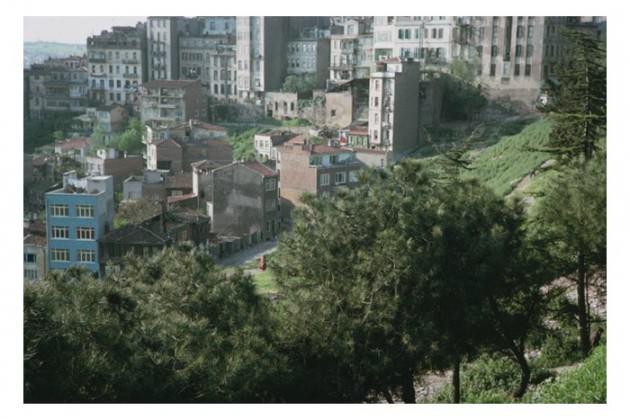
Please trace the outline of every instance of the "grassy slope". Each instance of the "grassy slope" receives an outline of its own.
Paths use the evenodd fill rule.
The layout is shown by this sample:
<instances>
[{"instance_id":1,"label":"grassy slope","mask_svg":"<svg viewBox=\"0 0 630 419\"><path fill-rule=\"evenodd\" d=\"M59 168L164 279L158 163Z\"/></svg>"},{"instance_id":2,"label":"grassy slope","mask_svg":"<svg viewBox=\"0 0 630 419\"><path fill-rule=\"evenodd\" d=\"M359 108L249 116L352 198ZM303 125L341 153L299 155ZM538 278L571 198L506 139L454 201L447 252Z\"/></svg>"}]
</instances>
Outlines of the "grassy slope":
<instances>
[{"instance_id":1,"label":"grassy slope","mask_svg":"<svg viewBox=\"0 0 630 419\"><path fill-rule=\"evenodd\" d=\"M256 286L258 292L261 294L273 293L278 291L277 286L274 280L274 276L270 270L266 270L255 274L253 279Z\"/></svg>"},{"instance_id":2,"label":"grassy slope","mask_svg":"<svg viewBox=\"0 0 630 419\"><path fill-rule=\"evenodd\" d=\"M534 148L543 146L549 135L551 128L550 122L539 120L528 125L519 133L515 135L504 137L498 143L480 151L473 158L472 169L467 176L476 177L500 195L505 195L509 193L517 182L532 171L550 157L547 153L541 152L528 151L529 146Z\"/></svg>"},{"instance_id":3,"label":"grassy slope","mask_svg":"<svg viewBox=\"0 0 630 419\"><path fill-rule=\"evenodd\" d=\"M606 394L607 390L606 377L606 346L599 346L593 353L581 366L561 376L554 381L542 384L529 394L526 397L525 401L531 403L606 403Z\"/></svg>"}]
</instances>

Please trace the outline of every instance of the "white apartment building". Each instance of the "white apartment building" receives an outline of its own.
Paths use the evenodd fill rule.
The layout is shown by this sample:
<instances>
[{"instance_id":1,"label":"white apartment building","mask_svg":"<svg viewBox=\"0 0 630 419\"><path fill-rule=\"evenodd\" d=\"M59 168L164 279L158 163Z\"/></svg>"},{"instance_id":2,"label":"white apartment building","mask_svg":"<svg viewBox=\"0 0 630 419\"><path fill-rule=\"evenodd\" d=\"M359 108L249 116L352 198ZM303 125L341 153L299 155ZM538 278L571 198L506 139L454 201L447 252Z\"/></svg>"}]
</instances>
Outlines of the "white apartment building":
<instances>
[{"instance_id":1,"label":"white apartment building","mask_svg":"<svg viewBox=\"0 0 630 419\"><path fill-rule=\"evenodd\" d=\"M185 24L184 18L180 17L159 17L149 16L147 22L147 28L146 32L147 40L148 62L148 76L149 80L174 80L179 78L178 51L178 37Z\"/></svg>"},{"instance_id":2,"label":"white apartment building","mask_svg":"<svg viewBox=\"0 0 630 419\"><path fill-rule=\"evenodd\" d=\"M370 73L374 67L374 61L373 38L371 30L372 21L368 19L350 19L342 22L342 33L331 34L330 59L330 73L329 78L332 83L340 83L352 80L356 78L369 78Z\"/></svg>"},{"instance_id":3,"label":"white apartment building","mask_svg":"<svg viewBox=\"0 0 630 419\"><path fill-rule=\"evenodd\" d=\"M133 104L137 96L137 90L146 79L146 57L145 26L140 23L134 27L113 27L111 31L104 31L99 35L92 36L87 38L88 70L88 81L89 97L93 104L111 105L116 104Z\"/></svg>"}]
</instances>

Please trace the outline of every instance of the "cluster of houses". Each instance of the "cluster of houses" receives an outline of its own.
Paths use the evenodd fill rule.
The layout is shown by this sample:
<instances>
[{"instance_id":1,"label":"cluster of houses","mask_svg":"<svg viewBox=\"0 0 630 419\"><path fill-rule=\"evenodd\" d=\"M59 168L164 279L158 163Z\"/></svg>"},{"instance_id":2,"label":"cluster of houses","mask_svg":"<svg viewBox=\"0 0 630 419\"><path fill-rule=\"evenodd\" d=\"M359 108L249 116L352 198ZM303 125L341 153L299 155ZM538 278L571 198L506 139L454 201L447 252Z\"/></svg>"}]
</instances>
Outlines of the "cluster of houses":
<instances>
[{"instance_id":1,"label":"cluster of houses","mask_svg":"<svg viewBox=\"0 0 630 419\"><path fill-rule=\"evenodd\" d=\"M181 241L204 247L217 258L259 242L272 239L290 222L290 213L305 192L327 197L340 188L353 188L363 167L385 167L415 152L422 143L422 128L439 121L442 91L441 77L456 59L475 64L477 83L488 87L488 96L507 95L531 107L546 80L554 76L557 63L567 51L559 32L564 26L589 31L605 39L605 17L413 17L153 17L133 27L117 27L87 39L87 56L52 59L25 70L26 118L42 118L57 112L75 112L66 140L57 141L48 153L24 156L25 205L34 210L26 217L24 235L24 279L40 279L48 270L80 265L99 276L120 264L125 254L147 256ZM254 135L255 161L236 161L224 127L209 123L210 101L250 108L256 114L280 120L307 119L316 129L311 133L291 128ZM106 146L125 129L132 115L139 118L143 126L144 152L135 156ZM116 210L135 202L151 203L153 210L124 225L115 225ZM282 90L287 76L311 77L312 95ZM66 161L72 161L78 169L59 173ZM318 138L320 129L329 130L324 141ZM46 185L44 192L31 185Z\"/></svg>"}]
</instances>

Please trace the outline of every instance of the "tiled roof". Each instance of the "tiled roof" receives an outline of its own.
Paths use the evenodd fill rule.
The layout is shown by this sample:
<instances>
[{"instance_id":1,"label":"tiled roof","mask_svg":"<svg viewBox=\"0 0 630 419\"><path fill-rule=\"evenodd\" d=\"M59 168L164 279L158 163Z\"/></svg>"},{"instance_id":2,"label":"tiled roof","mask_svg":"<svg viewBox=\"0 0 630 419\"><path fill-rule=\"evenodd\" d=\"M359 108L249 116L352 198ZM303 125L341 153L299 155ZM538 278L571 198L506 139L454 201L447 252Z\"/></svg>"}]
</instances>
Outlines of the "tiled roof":
<instances>
[{"instance_id":1,"label":"tiled roof","mask_svg":"<svg viewBox=\"0 0 630 419\"><path fill-rule=\"evenodd\" d=\"M159 245L167 244L168 236L161 232L155 231L145 224L130 224L118 229L116 229L105 235L100 240L102 243L119 243L136 244Z\"/></svg>"},{"instance_id":2,"label":"tiled roof","mask_svg":"<svg viewBox=\"0 0 630 419\"><path fill-rule=\"evenodd\" d=\"M170 146L175 146L178 148L182 148L180 144L176 141L172 139L165 139L161 140L155 141L152 143L156 145L156 147Z\"/></svg>"},{"instance_id":3,"label":"tiled roof","mask_svg":"<svg viewBox=\"0 0 630 419\"><path fill-rule=\"evenodd\" d=\"M255 171L263 176L273 176L277 175L277 172L259 162L242 162L243 165L251 170Z\"/></svg>"},{"instance_id":4,"label":"tiled roof","mask_svg":"<svg viewBox=\"0 0 630 419\"><path fill-rule=\"evenodd\" d=\"M334 154L347 153L349 150L341 148L328 146L326 145L313 145L312 148L311 153L314 154Z\"/></svg>"},{"instance_id":5,"label":"tiled roof","mask_svg":"<svg viewBox=\"0 0 630 419\"><path fill-rule=\"evenodd\" d=\"M24 236L24 240L23 244L25 245L29 245L46 246L47 244L47 240L45 236L38 235L34 234L26 234L28 235Z\"/></svg>"},{"instance_id":6,"label":"tiled roof","mask_svg":"<svg viewBox=\"0 0 630 419\"><path fill-rule=\"evenodd\" d=\"M62 151L72 150L87 147L89 144L89 138L85 137L78 137L76 138L66 139L65 141L57 142L55 144L55 148L60 147Z\"/></svg>"},{"instance_id":7,"label":"tiled roof","mask_svg":"<svg viewBox=\"0 0 630 419\"><path fill-rule=\"evenodd\" d=\"M194 193L190 193L190 194L171 196L167 197L167 202L170 204L179 202L184 201L195 198L198 196Z\"/></svg>"}]
</instances>

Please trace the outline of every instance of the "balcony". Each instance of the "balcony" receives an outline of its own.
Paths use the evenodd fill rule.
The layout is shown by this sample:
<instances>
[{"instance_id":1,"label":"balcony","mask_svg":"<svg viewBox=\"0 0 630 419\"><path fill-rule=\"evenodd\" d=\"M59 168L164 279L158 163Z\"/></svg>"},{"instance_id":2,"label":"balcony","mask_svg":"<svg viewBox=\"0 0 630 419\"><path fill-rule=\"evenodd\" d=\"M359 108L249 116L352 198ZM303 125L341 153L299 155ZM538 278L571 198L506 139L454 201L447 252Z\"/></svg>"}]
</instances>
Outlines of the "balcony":
<instances>
[{"instance_id":1,"label":"balcony","mask_svg":"<svg viewBox=\"0 0 630 419\"><path fill-rule=\"evenodd\" d=\"M135 73L124 73L123 76L124 78L137 79L139 78L139 74Z\"/></svg>"},{"instance_id":2,"label":"balcony","mask_svg":"<svg viewBox=\"0 0 630 419\"><path fill-rule=\"evenodd\" d=\"M135 59L123 59L122 62L124 64L139 64L139 60Z\"/></svg>"}]
</instances>

